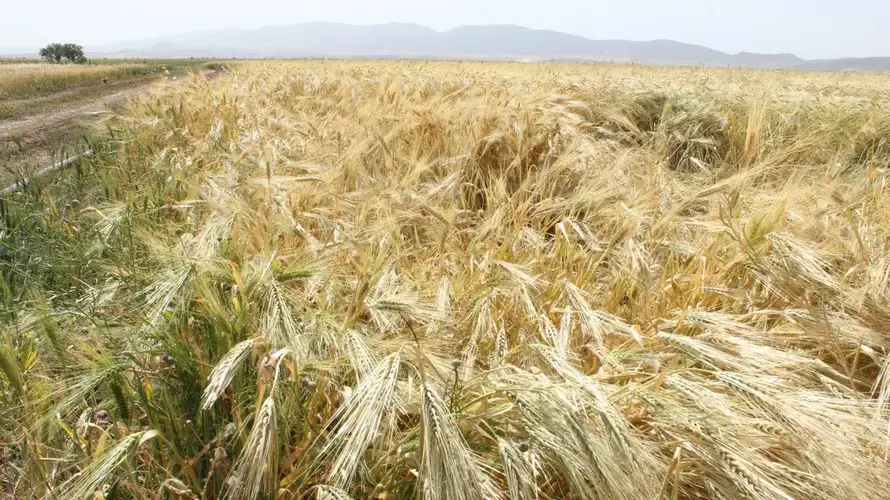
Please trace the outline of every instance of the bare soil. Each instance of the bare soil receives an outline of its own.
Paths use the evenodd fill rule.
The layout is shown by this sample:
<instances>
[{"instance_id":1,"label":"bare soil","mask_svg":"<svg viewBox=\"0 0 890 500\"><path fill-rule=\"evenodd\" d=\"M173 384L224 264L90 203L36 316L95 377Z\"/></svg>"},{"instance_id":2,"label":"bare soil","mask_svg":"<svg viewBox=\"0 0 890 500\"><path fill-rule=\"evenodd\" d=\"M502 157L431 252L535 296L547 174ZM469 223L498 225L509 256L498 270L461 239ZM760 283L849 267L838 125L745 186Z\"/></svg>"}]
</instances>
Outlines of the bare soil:
<instances>
[{"instance_id":1,"label":"bare soil","mask_svg":"<svg viewBox=\"0 0 890 500\"><path fill-rule=\"evenodd\" d=\"M100 113L110 108L118 108L130 98L143 92L155 84L149 83L111 93L89 101L76 103L72 105L47 110L38 114L12 120L0 121L0 139L6 139L17 136L27 143L37 142L48 134L56 135L60 128L67 128L79 119Z\"/></svg>"},{"instance_id":2,"label":"bare soil","mask_svg":"<svg viewBox=\"0 0 890 500\"><path fill-rule=\"evenodd\" d=\"M53 158L60 154L60 150L72 145L86 127L97 122L102 113L119 109L130 99L170 81L156 79L148 82L143 82L121 89L109 89L109 93L77 99L63 104L49 107L39 105L44 103L34 102L35 112L29 115L0 121L0 185L8 184L10 180L19 178L53 163ZM207 70L202 73L207 78L216 77L216 71ZM182 77L183 82L188 80Z\"/></svg>"}]
</instances>

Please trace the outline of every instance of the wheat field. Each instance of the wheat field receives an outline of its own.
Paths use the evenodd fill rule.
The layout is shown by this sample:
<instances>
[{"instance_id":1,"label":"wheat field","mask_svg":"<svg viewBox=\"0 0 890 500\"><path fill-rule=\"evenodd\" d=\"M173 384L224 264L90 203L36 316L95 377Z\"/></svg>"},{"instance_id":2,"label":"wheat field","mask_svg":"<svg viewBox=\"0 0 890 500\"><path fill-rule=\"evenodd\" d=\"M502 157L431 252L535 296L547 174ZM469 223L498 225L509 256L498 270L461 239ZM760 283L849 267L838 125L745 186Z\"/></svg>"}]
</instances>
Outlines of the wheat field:
<instances>
[{"instance_id":1,"label":"wheat field","mask_svg":"<svg viewBox=\"0 0 890 500\"><path fill-rule=\"evenodd\" d=\"M103 79L142 75L149 70L141 64L76 65L40 63L18 63L16 64L0 64L0 98L22 98L101 82Z\"/></svg>"},{"instance_id":2,"label":"wheat field","mask_svg":"<svg viewBox=\"0 0 890 500\"><path fill-rule=\"evenodd\" d=\"M890 106L889 76L594 65L320 61L240 63L212 83L202 78L140 99L111 121L80 166L4 200L0 340L0 490L16 498L628 499L880 499L890 491L888 452L890 433Z\"/></svg>"}]
</instances>

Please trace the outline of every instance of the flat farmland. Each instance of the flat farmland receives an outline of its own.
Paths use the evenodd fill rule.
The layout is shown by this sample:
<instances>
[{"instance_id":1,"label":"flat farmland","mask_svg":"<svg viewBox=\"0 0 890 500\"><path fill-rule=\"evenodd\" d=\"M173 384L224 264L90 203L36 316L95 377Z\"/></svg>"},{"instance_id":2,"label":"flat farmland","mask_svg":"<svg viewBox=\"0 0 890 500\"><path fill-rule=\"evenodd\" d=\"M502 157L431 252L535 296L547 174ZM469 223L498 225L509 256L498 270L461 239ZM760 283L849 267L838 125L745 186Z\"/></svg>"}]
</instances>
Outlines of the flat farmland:
<instances>
[{"instance_id":1,"label":"flat farmland","mask_svg":"<svg viewBox=\"0 0 890 500\"><path fill-rule=\"evenodd\" d=\"M199 75L139 96L105 122L106 131L90 138L93 155L4 199L0 232L0 447L2 491L26 497L105 498L343 498L875 499L890 491L888 464L890 305L890 75L600 65L436 62L242 61L211 82Z\"/></svg>"}]
</instances>

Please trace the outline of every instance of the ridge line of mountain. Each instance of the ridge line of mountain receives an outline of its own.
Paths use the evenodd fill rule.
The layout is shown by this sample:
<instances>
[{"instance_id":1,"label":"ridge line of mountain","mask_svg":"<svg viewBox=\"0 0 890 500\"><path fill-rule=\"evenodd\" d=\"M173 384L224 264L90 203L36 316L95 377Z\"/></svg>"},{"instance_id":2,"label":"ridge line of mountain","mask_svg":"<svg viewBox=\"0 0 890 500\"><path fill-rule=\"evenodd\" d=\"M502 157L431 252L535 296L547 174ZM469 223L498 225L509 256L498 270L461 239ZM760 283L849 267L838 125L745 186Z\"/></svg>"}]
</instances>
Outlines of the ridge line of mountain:
<instances>
[{"instance_id":1,"label":"ridge line of mountain","mask_svg":"<svg viewBox=\"0 0 890 500\"><path fill-rule=\"evenodd\" d=\"M853 58L806 60L789 53L769 54L746 52L731 54L698 45L662 39L646 41L612 40L597 40L556 31L532 29L513 25L471 25L440 31L422 25L399 23L356 25L337 23L311 22L282 26L268 26L257 28L230 28L182 33L86 49L92 57L134 57L293 58L317 57L332 58L388 58L598 62L632 63L654 65L705 66L848 71L890 71L890 57Z\"/></svg>"}]
</instances>

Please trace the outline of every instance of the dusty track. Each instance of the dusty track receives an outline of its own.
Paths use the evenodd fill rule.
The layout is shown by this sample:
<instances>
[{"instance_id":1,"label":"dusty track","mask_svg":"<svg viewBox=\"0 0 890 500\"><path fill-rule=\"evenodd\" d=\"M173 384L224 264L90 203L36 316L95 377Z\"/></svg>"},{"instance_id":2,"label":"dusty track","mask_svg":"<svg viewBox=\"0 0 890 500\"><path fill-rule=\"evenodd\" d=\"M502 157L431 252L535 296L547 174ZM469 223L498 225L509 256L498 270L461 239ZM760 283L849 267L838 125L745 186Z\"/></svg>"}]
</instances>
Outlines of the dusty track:
<instances>
[{"instance_id":1,"label":"dusty track","mask_svg":"<svg viewBox=\"0 0 890 500\"><path fill-rule=\"evenodd\" d=\"M98 98L84 102L79 102L71 106L53 109L23 118L6 121L0 121L0 139L18 136L28 143L52 133L53 135L60 127L66 128L75 121L103 111L109 108L120 107L130 98L148 90L158 84L152 82L105 95Z\"/></svg>"},{"instance_id":2,"label":"dusty track","mask_svg":"<svg viewBox=\"0 0 890 500\"><path fill-rule=\"evenodd\" d=\"M79 152L76 148L72 149L65 146L72 146L84 128L99 121L99 115L106 111L120 109L131 99L139 95L165 86L176 85L189 81L187 77L175 81L157 79L110 92L99 97L72 102L67 106L59 106L41 111L25 117L0 121L0 187L4 193L31 178L55 171L59 165L66 166L65 160L69 154ZM207 79L214 79L219 73L214 70L206 70L201 73Z\"/></svg>"},{"instance_id":3,"label":"dusty track","mask_svg":"<svg viewBox=\"0 0 890 500\"><path fill-rule=\"evenodd\" d=\"M87 121L90 117L106 110L120 108L131 98L171 81L153 81L110 93L94 99L74 103L70 106L51 109L26 117L12 120L0 121L0 140L18 136L24 144L34 143L54 136L80 122ZM204 71L203 75L209 79L216 76L216 71ZM182 78L180 82L185 82L188 78Z\"/></svg>"}]
</instances>

